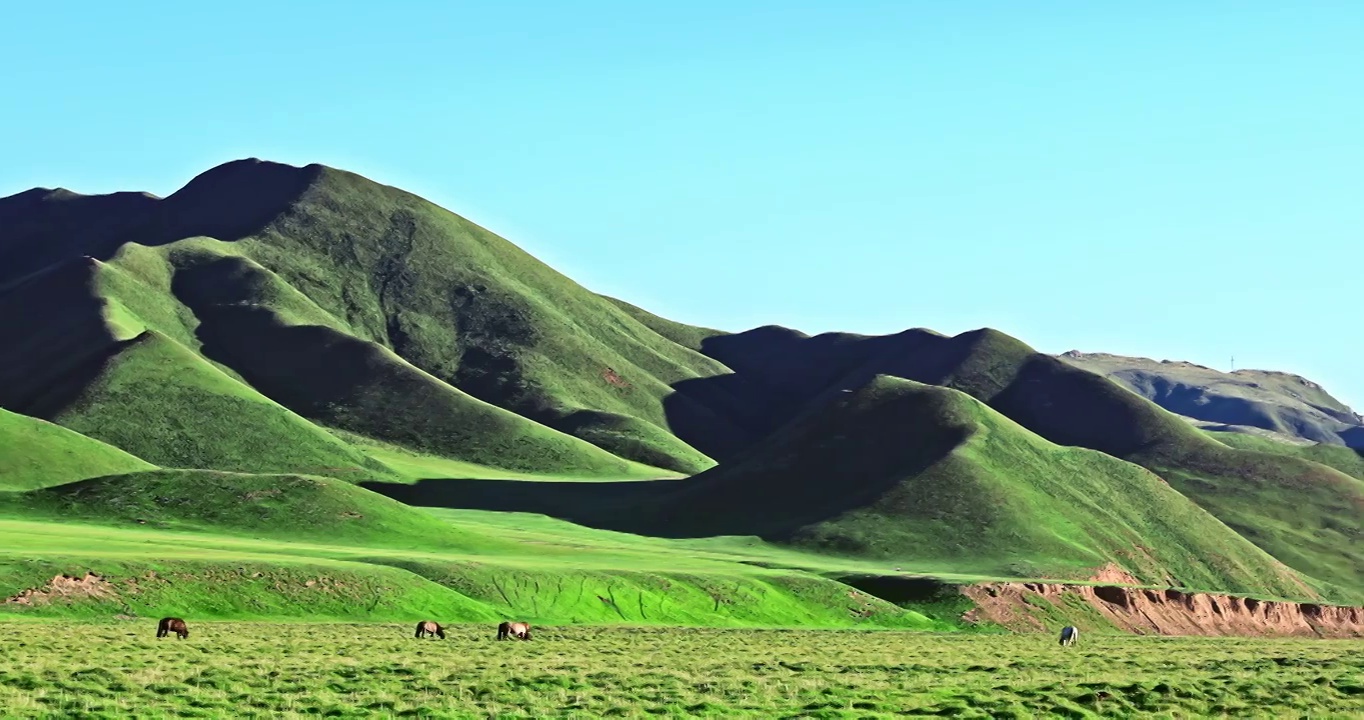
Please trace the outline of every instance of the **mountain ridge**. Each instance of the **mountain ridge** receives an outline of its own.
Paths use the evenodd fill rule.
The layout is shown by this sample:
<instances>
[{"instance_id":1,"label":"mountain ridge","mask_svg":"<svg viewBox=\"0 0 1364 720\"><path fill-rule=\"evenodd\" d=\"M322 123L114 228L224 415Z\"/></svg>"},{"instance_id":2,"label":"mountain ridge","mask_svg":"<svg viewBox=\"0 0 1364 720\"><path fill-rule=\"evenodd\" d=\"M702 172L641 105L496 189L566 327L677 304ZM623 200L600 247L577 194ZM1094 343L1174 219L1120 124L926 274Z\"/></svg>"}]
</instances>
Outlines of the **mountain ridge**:
<instances>
[{"instance_id":1,"label":"mountain ridge","mask_svg":"<svg viewBox=\"0 0 1364 720\"><path fill-rule=\"evenodd\" d=\"M983 328L949 337L923 328L877 336L835 332L812 335L773 324L734 334L685 325L590 291L479 225L404 191L322 165L293 166L248 158L211 168L165 198L130 193L96 196L31 191L0 199L0 333L13 341L0 351L0 408L49 419L167 469L334 477L418 504L498 502L509 508L599 521L602 511L622 513L638 534L671 533L700 517L727 534L760 535L815 551L940 564L970 555L993 570L1112 562L1143 577L1305 598L1364 598L1364 557L1349 548L1364 535L1364 488L1349 457L1220 441L1115 379L1041 352L998 330ZM505 479L483 485L398 472L365 449L384 445L419 458L411 467L466 467ZM1125 535L1105 509L1085 495L1121 497L1133 509ZM869 405L849 414L827 410L869 392L886 394L894 413ZM935 502L954 509L960 522L933 524ZM749 509L791 502L786 520ZM1165 524L1160 512L1189 519L1193 534ZM904 466L899 452L941 454ZM219 475L160 475L166 483ZM1072 476L1084 494L1050 481ZM1021 553L1000 566L1008 541ZM949 533L975 527L975 540Z\"/></svg>"},{"instance_id":2,"label":"mountain ridge","mask_svg":"<svg viewBox=\"0 0 1364 720\"><path fill-rule=\"evenodd\" d=\"M1226 372L1184 361L1157 360L1104 353L1084 353L1073 350L1057 356L1070 364L1105 376L1144 397L1207 428L1258 434L1262 431L1290 440L1300 440L1364 448L1364 416L1330 395L1318 384L1300 375L1272 370L1243 369Z\"/></svg>"}]
</instances>

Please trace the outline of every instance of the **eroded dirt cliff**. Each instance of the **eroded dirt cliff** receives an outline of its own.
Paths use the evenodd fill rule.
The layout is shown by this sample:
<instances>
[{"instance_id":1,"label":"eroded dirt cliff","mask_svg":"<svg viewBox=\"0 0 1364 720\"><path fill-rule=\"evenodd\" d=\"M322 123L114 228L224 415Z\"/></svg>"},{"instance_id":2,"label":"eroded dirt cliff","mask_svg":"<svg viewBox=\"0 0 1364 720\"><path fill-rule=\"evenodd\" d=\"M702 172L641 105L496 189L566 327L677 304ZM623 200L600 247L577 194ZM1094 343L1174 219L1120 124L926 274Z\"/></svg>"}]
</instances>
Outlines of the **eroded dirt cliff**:
<instances>
[{"instance_id":1,"label":"eroded dirt cliff","mask_svg":"<svg viewBox=\"0 0 1364 720\"><path fill-rule=\"evenodd\" d=\"M960 591L977 606L962 617L971 622L989 621L1019 631L1057 631L1064 623L1091 630L1116 629L1139 634L1212 636L1221 635L1256 636L1364 637L1364 608L1289 602L1264 601L1234 596L1106 585L1007 582L963 586Z\"/></svg>"}]
</instances>

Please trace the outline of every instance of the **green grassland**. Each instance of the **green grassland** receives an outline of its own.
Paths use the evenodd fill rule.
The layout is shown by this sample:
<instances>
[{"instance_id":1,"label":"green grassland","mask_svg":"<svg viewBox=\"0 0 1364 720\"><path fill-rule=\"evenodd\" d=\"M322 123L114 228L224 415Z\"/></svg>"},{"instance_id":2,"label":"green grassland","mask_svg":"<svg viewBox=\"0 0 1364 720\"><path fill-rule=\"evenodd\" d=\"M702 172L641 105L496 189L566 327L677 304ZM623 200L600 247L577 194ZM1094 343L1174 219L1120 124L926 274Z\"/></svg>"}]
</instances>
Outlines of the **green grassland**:
<instances>
[{"instance_id":1,"label":"green grassland","mask_svg":"<svg viewBox=\"0 0 1364 720\"><path fill-rule=\"evenodd\" d=\"M0 491L27 490L108 475L152 469L152 465L115 448L48 422L0 410L0 454Z\"/></svg>"},{"instance_id":2,"label":"green grassland","mask_svg":"<svg viewBox=\"0 0 1364 720\"><path fill-rule=\"evenodd\" d=\"M98 592L47 593L37 602L0 602L0 615L23 617L107 617L117 613L147 617L173 613L202 618L258 618L414 620L427 612L466 622L513 615L541 622L772 626L960 628L960 619L893 605L831 579L839 574L883 572L889 568L855 560L844 561L772 547L749 537L678 542L591 530L548 519L464 510L442 516L408 508L340 482L303 477L270 484L243 475L231 497L207 497L192 503L175 487L119 493L119 482L89 481L72 489L46 490L0 502L0 586L10 591L51 589L55 577L98 575ZM112 508L97 520L81 518L81 494ZM298 515L296 531L281 531L268 513ZM253 498L238 494L249 487L261 488ZM151 520L117 522L119 515ZM269 496L275 486L289 490Z\"/></svg>"},{"instance_id":3,"label":"green grassland","mask_svg":"<svg viewBox=\"0 0 1364 720\"><path fill-rule=\"evenodd\" d=\"M0 706L26 717L182 716L289 717L651 717L656 716L874 718L913 715L976 718L1087 717L1359 717L1364 714L1364 658L1359 641L1260 640L1181 638L1084 637L1075 648L1059 648L1051 636L943 635L904 632L678 629L627 627L539 627L531 642L495 642L493 623L449 627L447 640L414 640L411 624L192 623L189 640L154 639L154 621L93 624L0 623Z\"/></svg>"}]
</instances>

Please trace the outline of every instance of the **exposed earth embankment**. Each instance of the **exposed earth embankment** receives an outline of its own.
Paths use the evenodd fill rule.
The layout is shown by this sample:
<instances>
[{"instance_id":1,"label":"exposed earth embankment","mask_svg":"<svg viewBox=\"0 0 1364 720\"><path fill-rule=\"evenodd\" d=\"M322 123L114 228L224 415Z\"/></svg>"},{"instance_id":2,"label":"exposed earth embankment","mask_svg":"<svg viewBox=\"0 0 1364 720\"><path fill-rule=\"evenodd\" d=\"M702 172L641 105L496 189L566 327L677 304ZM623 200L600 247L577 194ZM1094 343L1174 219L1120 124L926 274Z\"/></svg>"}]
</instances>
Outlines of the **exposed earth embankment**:
<instances>
[{"instance_id":1,"label":"exposed earth embankment","mask_svg":"<svg viewBox=\"0 0 1364 720\"><path fill-rule=\"evenodd\" d=\"M1047 582L1001 582L958 585L926 578L867 576L840 578L844 582L901 606L938 608L971 624L992 624L1020 632L1055 632L1068 623L1087 631L1176 636L1233 636L1353 638L1364 637L1364 607L1336 606L1316 603L1260 600L1244 597L1170 589L1152 589L1124 585Z\"/></svg>"}]
</instances>

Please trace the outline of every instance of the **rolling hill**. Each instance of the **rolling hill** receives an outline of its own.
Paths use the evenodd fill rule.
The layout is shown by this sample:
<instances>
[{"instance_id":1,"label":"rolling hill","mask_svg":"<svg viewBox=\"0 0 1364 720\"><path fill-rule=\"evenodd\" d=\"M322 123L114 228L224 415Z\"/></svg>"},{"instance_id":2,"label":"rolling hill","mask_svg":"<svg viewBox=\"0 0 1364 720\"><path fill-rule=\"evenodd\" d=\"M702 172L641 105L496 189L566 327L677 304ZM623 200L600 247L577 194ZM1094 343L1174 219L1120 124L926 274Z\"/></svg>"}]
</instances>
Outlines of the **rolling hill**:
<instances>
[{"instance_id":1,"label":"rolling hill","mask_svg":"<svg viewBox=\"0 0 1364 720\"><path fill-rule=\"evenodd\" d=\"M912 330L889 336L868 337L835 333L811 337L787 329L771 327L706 340L704 350L745 377L743 392L758 390L760 402L745 404L745 420L760 434L774 432L789 417L821 394L836 389L855 389L880 374L956 389L969 394L1039 436L1057 444L1092 449L1143 466L1279 560L1324 584L1328 592L1355 596L1364 590L1364 555L1355 550L1364 527L1364 482L1302 456L1232 448L1209 437L1182 419L1108 379L1040 353L1008 335L987 329L946 337L930 331ZM732 381L695 380L679 390L703 393Z\"/></svg>"},{"instance_id":2,"label":"rolling hill","mask_svg":"<svg viewBox=\"0 0 1364 720\"><path fill-rule=\"evenodd\" d=\"M243 160L212 168L166 198L137 193L93 196L40 188L0 200L0 405L0 431L18 439L25 452L0 460L0 488L30 491L5 499L29 519L150 524L312 541L334 531L361 545L445 536L450 529L366 489L415 505L528 511L655 537L756 536L799 552L948 573L1084 578L1102 569L1155 585L1327 600L1364 600L1364 490L1346 410L1320 389L1272 374L1207 375L1185 366L1152 368L1088 356L1050 357L997 330L983 329L949 337L921 328L883 336L830 333L814 336L772 325L734 334L677 323L581 287L486 229L408 193L338 169ZM1338 445L1298 446L1204 432L1173 411L1222 425L1252 425ZM232 508L244 496L275 499Z\"/></svg>"},{"instance_id":3,"label":"rolling hill","mask_svg":"<svg viewBox=\"0 0 1364 720\"><path fill-rule=\"evenodd\" d=\"M162 530L195 530L271 538L351 543L376 547L400 547L473 550L494 554L507 551L512 545L458 529L423 512L333 478L296 475L261 475L195 470L156 470L106 476L20 493L12 493L0 499L0 513L32 520L79 521L116 525L134 524Z\"/></svg>"},{"instance_id":4,"label":"rolling hill","mask_svg":"<svg viewBox=\"0 0 1364 720\"><path fill-rule=\"evenodd\" d=\"M1084 579L1113 566L1131 574L1134 582L1196 589L1213 587L1270 597L1313 596L1318 590L1146 469L1093 450L1055 445L1039 437L969 395L955 390L878 374L856 389L829 393L738 460L683 481L660 483L579 484L490 481L428 488L376 484L371 487L408 502L556 514L581 524L644 535L690 538L745 535L833 556L873 558L943 571L987 576Z\"/></svg>"},{"instance_id":5,"label":"rolling hill","mask_svg":"<svg viewBox=\"0 0 1364 720\"><path fill-rule=\"evenodd\" d=\"M0 457L0 491L23 491L103 476L152 469L152 465L123 451L48 422L0 410Z\"/></svg>"}]
</instances>

